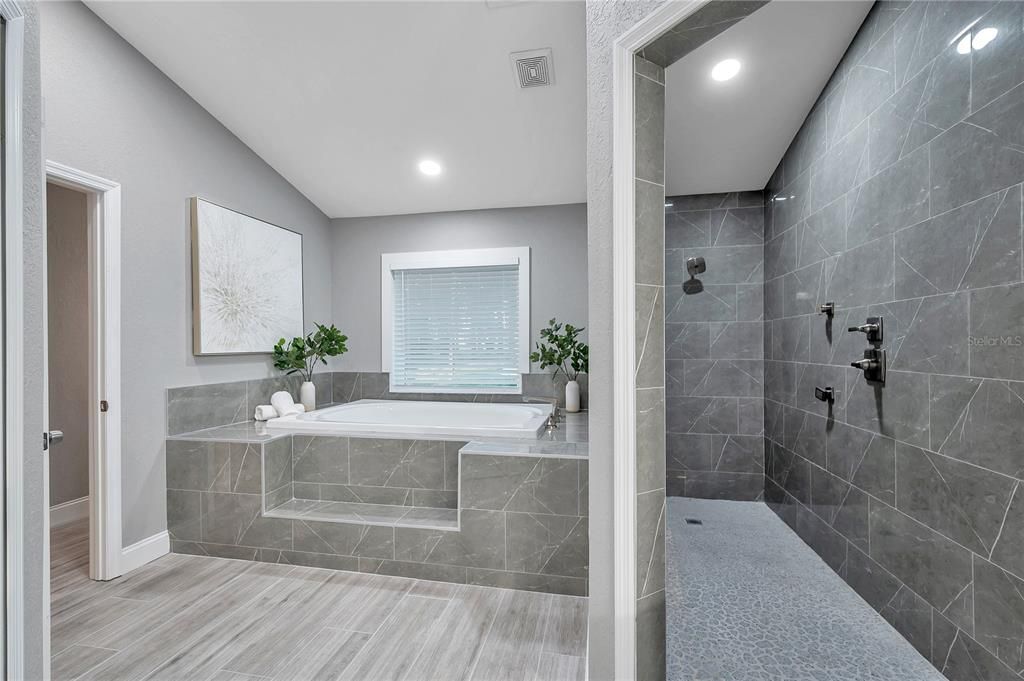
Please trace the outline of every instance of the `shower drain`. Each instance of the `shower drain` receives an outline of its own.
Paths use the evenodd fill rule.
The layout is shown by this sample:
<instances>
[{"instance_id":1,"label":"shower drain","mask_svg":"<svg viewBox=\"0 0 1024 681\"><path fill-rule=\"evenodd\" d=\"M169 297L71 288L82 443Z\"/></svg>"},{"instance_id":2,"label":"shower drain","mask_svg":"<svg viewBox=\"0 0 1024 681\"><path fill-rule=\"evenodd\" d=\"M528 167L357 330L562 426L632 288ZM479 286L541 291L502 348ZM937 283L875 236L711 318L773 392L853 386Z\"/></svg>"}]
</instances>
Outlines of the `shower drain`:
<instances>
[{"instance_id":1,"label":"shower drain","mask_svg":"<svg viewBox=\"0 0 1024 681\"><path fill-rule=\"evenodd\" d=\"M702 521L698 519L692 518L685 518L685 520L686 524L691 525L702 525Z\"/></svg>"}]
</instances>

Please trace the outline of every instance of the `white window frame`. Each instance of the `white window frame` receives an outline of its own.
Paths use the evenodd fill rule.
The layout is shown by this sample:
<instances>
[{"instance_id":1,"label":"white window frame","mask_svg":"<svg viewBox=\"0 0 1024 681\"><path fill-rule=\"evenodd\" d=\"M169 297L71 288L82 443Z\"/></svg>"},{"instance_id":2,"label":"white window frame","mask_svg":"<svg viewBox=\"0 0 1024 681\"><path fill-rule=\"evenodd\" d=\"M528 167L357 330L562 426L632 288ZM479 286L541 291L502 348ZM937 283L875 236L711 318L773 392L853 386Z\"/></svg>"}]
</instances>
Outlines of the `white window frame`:
<instances>
[{"instance_id":1,"label":"white window frame","mask_svg":"<svg viewBox=\"0 0 1024 681\"><path fill-rule=\"evenodd\" d=\"M522 374L529 373L530 321L530 247L505 247L474 249L399 253L386 253L381 255L381 361L382 371L388 373L391 393L423 393L424 389L399 386L394 386L392 377L393 335L393 271L402 270L517 265L519 280L519 376L516 387L504 389L499 388L467 390L463 388L431 388L428 392L462 394L522 394Z\"/></svg>"}]
</instances>

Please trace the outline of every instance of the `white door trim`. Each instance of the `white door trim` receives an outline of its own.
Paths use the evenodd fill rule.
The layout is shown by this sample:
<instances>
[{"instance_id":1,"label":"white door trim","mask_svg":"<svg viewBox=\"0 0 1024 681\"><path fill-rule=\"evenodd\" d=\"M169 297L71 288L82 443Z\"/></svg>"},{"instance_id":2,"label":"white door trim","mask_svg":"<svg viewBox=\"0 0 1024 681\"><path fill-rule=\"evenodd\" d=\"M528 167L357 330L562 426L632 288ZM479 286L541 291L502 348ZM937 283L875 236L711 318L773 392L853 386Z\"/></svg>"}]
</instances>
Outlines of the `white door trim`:
<instances>
[{"instance_id":1,"label":"white door trim","mask_svg":"<svg viewBox=\"0 0 1024 681\"><path fill-rule=\"evenodd\" d=\"M614 392L613 413L614 435L613 441L614 583L614 610L615 680L628 681L636 678L637 651L636 645L636 442L635 401L635 281L634 96L634 56L638 51L711 0L683 0L675 2L666 2L616 40L613 46L613 317L613 378Z\"/></svg>"},{"instance_id":2,"label":"white door trim","mask_svg":"<svg viewBox=\"0 0 1024 681\"><path fill-rule=\"evenodd\" d=\"M6 256L3 264L5 312L3 322L5 356L3 360L4 385L3 390L4 459L5 491L0 489L6 514L4 553L5 593L2 646L6 679L24 678L24 623L25 609L24 586L24 491L23 462L26 451L24 444L24 299L23 240L24 191L22 126L24 51L24 13L13 0L0 0L0 16L4 21L4 150L3 159L5 178L3 239Z\"/></svg>"},{"instance_id":3,"label":"white door trim","mask_svg":"<svg viewBox=\"0 0 1024 681\"><path fill-rule=\"evenodd\" d=\"M90 578L98 580L109 580L121 575L122 536L121 463L122 441L121 358L121 185L115 182L48 160L46 164L46 178L48 182L86 193L88 197L89 314L89 394L90 432L89 436L90 562ZM103 399L109 404L106 412L100 411Z\"/></svg>"}]
</instances>

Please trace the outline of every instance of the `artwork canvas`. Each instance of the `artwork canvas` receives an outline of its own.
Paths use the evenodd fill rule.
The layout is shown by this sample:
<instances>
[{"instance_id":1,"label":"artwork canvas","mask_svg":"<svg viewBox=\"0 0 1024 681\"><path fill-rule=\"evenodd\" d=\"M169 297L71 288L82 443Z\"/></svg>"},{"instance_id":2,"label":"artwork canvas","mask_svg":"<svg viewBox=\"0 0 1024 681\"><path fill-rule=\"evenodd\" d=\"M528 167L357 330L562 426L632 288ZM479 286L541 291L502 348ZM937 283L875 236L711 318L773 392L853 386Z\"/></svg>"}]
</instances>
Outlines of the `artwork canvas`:
<instances>
[{"instance_id":1,"label":"artwork canvas","mask_svg":"<svg viewBox=\"0 0 1024 681\"><path fill-rule=\"evenodd\" d=\"M191 201L193 280L193 352L197 355L270 353L277 340L303 335L302 235L195 197Z\"/></svg>"}]
</instances>

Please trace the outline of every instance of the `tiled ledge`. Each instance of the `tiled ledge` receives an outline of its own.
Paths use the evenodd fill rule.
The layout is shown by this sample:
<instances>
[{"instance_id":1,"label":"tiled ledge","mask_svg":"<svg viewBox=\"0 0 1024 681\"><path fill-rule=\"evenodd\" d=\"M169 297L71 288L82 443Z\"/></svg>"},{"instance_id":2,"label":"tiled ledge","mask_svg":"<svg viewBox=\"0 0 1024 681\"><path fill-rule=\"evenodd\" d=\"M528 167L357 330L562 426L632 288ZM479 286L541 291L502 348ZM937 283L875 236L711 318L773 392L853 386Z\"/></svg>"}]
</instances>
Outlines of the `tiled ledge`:
<instances>
[{"instance_id":1,"label":"tiled ledge","mask_svg":"<svg viewBox=\"0 0 1024 681\"><path fill-rule=\"evenodd\" d=\"M580 442L543 440L538 441L515 442L471 441L460 450L460 454L549 458L576 459L588 459L588 443L584 441Z\"/></svg>"},{"instance_id":2,"label":"tiled ledge","mask_svg":"<svg viewBox=\"0 0 1024 681\"><path fill-rule=\"evenodd\" d=\"M260 444L292 436L289 432L269 430L264 422L249 421L245 422L221 426L170 436L166 439L173 441L197 441Z\"/></svg>"},{"instance_id":3,"label":"tiled ledge","mask_svg":"<svg viewBox=\"0 0 1024 681\"><path fill-rule=\"evenodd\" d=\"M292 499L263 513L264 517L281 518L390 527L424 528L445 531L459 531L458 510L452 509L341 502L318 501L303 499Z\"/></svg>"}]
</instances>

